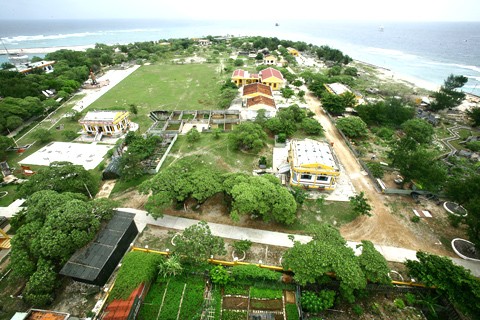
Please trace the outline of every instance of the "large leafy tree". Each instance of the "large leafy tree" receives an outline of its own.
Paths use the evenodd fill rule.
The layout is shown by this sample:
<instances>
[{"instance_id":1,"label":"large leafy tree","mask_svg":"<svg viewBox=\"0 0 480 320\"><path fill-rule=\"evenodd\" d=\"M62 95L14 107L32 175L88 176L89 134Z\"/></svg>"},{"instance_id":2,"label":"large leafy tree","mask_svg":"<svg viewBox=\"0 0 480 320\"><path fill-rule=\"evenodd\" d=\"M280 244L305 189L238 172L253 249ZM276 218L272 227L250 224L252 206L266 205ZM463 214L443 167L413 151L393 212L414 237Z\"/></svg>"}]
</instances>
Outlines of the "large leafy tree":
<instances>
[{"instance_id":1,"label":"large leafy tree","mask_svg":"<svg viewBox=\"0 0 480 320\"><path fill-rule=\"evenodd\" d=\"M417 119L411 119L404 122L401 126L403 130L407 137L411 138L415 141L420 144L426 144L431 143L434 132L432 125L425 120L416 118Z\"/></svg>"},{"instance_id":2,"label":"large leafy tree","mask_svg":"<svg viewBox=\"0 0 480 320\"><path fill-rule=\"evenodd\" d=\"M45 190L53 190L61 193L66 192L71 192L84 194L85 196L95 195L98 190L99 181L88 171L79 165L74 165L69 162L52 162L49 167L42 168L34 175L29 178L26 182L22 184L19 190L19 197L26 197L38 191Z\"/></svg>"},{"instance_id":3,"label":"large leafy tree","mask_svg":"<svg viewBox=\"0 0 480 320\"><path fill-rule=\"evenodd\" d=\"M229 134L229 138L232 143L236 149L241 150L251 151L255 153L259 152L263 147L265 143L267 136L261 126L255 123L251 122L245 122L236 126L233 131Z\"/></svg>"},{"instance_id":4,"label":"large leafy tree","mask_svg":"<svg viewBox=\"0 0 480 320\"><path fill-rule=\"evenodd\" d=\"M210 228L205 221L200 221L198 224L190 226L183 231L182 234L175 238L175 254L179 255L181 259L189 263L198 264L203 264L212 255L222 255L226 253L224 242L222 238L212 235Z\"/></svg>"},{"instance_id":5,"label":"large leafy tree","mask_svg":"<svg viewBox=\"0 0 480 320\"><path fill-rule=\"evenodd\" d=\"M341 95L338 95L330 93L326 91L324 92L323 92L321 97L322 107L327 111L332 114L336 115L340 115L344 113L346 108L346 107L343 100Z\"/></svg>"},{"instance_id":6,"label":"large leafy tree","mask_svg":"<svg viewBox=\"0 0 480 320\"><path fill-rule=\"evenodd\" d=\"M39 306L52 302L57 276L57 272L62 265L76 250L92 240L99 228L102 217L111 217L113 209L105 203L107 200L101 202L93 201L87 202L85 196L80 194L66 193L61 194L51 190L45 190L34 193L27 199L26 208L12 219L12 224L16 230L16 235L12 240L11 261L12 275L27 280L27 284L24 294L25 299L30 303Z\"/></svg>"},{"instance_id":7,"label":"large leafy tree","mask_svg":"<svg viewBox=\"0 0 480 320\"><path fill-rule=\"evenodd\" d=\"M468 212L468 216L464 219L468 227L467 232L470 240L475 244L477 248L480 248L480 200L478 196L480 193L480 174L472 173L465 176L459 176L448 181L445 188L445 192L450 199L457 202L466 208Z\"/></svg>"},{"instance_id":8,"label":"large leafy tree","mask_svg":"<svg viewBox=\"0 0 480 320\"><path fill-rule=\"evenodd\" d=\"M362 191L357 195L349 197L350 204L352 208L354 213L358 215L364 215L371 216L370 212L372 209L371 205L368 203L368 199L365 196L364 192Z\"/></svg>"},{"instance_id":9,"label":"large leafy tree","mask_svg":"<svg viewBox=\"0 0 480 320\"><path fill-rule=\"evenodd\" d=\"M447 173L445 166L437 157L435 153L417 145L416 141L408 137L400 140L395 147L393 147L391 155L393 162L393 166L399 169L406 182L414 180L418 185L422 186L424 190L436 191L440 190L446 181Z\"/></svg>"},{"instance_id":10,"label":"large leafy tree","mask_svg":"<svg viewBox=\"0 0 480 320\"><path fill-rule=\"evenodd\" d=\"M382 126L387 126L395 128L400 127L401 124L415 116L415 109L407 105L400 99L388 99L385 101L381 101L371 104L364 104L356 106L356 110L363 121L369 125Z\"/></svg>"},{"instance_id":11,"label":"large leafy tree","mask_svg":"<svg viewBox=\"0 0 480 320\"><path fill-rule=\"evenodd\" d=\"M161 137L155 136L149 136L145 138L130 131L125 138L125 143L127 146L127 151L122 156L120 162L120 171L121 179L128 181L140 177L145 173L145 169L141 162L151 156L152 156L156 149L158 144L161 140Z\"/></svg>"},{"instance_id":12,"label":"large leafy tree","mask_svg":"<svg viewBox=\"0 0 480 320\"><path fill-rule=\"evenodd\" d=\"M275 117L268 119L265 123L265 127L271 132L275 134L284 133L288 136L292 135L296 132L298 127L306 118L306 114L304 109L302 109L297 105L292 105L287 108L281 109Z\"/></svg>"},{"instance_id":13,"label":"large leafy tree","mask_svg":"<svg viewBox=\"0 0 480 320\"><path fill-rule=\"evenodd\" d=\"M6 156L8 148L13 146L14 144L13 139L6 136L0 136L0 160L4 160Z\"/></svg>"},{"instance_id":14,"label":"large leafy tree","mask_svg":"<svg viewBox=\"0 0 480 320\"><path fill-rule=\"evenodd\" d=\"M476 107L472 108L466 112L471 121L473 127L477 127L480 126L480 107Z\"/></svg>"},{"instance_id":15,"label":"large leafy tree","mask_svg":"<svg viewBox=\"0 0 480 320\"><path fill-rule=\"evenodd\" d=\"M354 292L365 288L367 283L365 276L358 262L353 250L347 246L345 241L337 230L331 226L326 224L321 224L313 230L312 240L304 245L298 241L294 241L294 246L286 251L283 257L282 262L283 268L290 269L295 273L294 279L302 285L312 283L323 282L328 278L324 274L334 272L336 277L340 282L340 291L342 295L347 301L352 302L355 300Z\"/></svg>"},{"instance_id":16,"label":"large leafy tree","mask_svg":"<svg viewBox=\"0 0 480 320\"><path fill-rule=\"evenodd\" d=\"M227 176L224 182L225 191L231 199L232 210L231 215L234 220L239 220L239 215L248 214L254 217L260 217L267 222L271 220L286 224L291 224L295 221L297 205L294 197L286 188L282 187L278 179L272 176L251 176L240 174L234 174Z\"/></svg>"},{"instance_id":17,"label":"large leafy tree","mask_svg":"<svg viewBox=\"0 0 480 320\"><path fill-rule=\"evenodd\" d=\"M465 94L457 90L462 87L467 83L468 79L464 76L458 76L451 74L447 78L444 82L444 84L439 91L434 93L433 96L435 99L430 106L431 110L437 111L458 106L462 102L465 97Z\"/></svg>"},{"instance_id":18,"label":"large leafy tree","mask_svg":"<svg viewBox=\"0 0 480 320\"><path fill-rule=\"evenodd\" d=\"M357 248L362 247L362 252L358 258L358 262L364 273L366 277L369 282L385 284L390 284L391 280L389 276L390 269L384 256L379 252L375 248L372 242L366 240L362 240L361 244L357 245Z\"/></svg>"},{"instance_id":19,"label":"large leafy tree","mask_svg":"<svg viewBox=\"0 0 480 320\"><path fill-rule=\"evenodd\" d=\"M151 194L145 206L148 212L155 218L163 216L163 210L167 207L175 203L182 203L187 199L192 198L202 203L210 197L219 192L223 191L221 180L221 174L212 168L199 166L194 160L188 159L184 159L159 172L156 176L149 180L144 182L140 187L140 191Z\"/></svg>"},{"instance_id":20,"label":"large leafy tree","mask_svg":"<svg viewBox=\"0 0 480 320\"><path fill-rule=\"evenodd\" d=\"M437 290L447 295L450 300L461 310L471 316L480 315L480 280L472 275L469 271L462 267L454 264L448 257L442 257L422 252L417 252L416 256L419 261L407 260L406 265L409 275L418 281L423 283L428 286L435 286Z\"/></svg>"},{"instance_id":21,"label":"large leafy tree","mask_svg":"<svg viewBox=\"0 0 480 320\"><path fill-rule=\"evenodd\" d=\"M354 138L358 138L366 135L368 132L367 126L363 120L360 117L353 116L347 117L336 120L336 125L347 137Z\"/></svg>"}]
</instances>

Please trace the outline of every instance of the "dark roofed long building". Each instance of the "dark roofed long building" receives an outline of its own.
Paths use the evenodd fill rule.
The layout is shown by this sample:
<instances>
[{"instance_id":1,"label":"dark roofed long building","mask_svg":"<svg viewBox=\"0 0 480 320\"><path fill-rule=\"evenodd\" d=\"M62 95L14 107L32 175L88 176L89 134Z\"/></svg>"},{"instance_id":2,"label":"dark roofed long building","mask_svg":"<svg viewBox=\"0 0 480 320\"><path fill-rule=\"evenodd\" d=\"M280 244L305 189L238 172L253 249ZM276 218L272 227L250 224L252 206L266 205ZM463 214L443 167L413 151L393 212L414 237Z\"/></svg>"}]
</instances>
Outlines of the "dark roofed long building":
<instances>
[{"instance_id":1,"label":"dark roofed long building","mask_svg":"<svg viewBox=\"0 0 480 320\"><path fill-rule=\"evenodd\" d=\"M120 261L127 250L130 244L135 238L138 233L134 220L135 214L117 211L108 223L98 234L94 241L75 252L66 264L61 268L60 274L70 277L77 281L102 286L104 285Z\"/></svg>"}]
</instances>

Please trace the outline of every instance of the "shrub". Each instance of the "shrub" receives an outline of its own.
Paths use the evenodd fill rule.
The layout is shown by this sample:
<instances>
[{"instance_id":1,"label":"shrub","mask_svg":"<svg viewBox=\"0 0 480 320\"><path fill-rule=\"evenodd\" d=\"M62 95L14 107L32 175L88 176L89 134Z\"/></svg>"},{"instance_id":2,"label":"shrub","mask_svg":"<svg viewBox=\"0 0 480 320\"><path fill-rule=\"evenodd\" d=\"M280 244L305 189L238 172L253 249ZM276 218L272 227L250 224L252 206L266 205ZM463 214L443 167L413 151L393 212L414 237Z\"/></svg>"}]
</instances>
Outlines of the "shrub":
<instances>
[{"instance_id":1,"label":"shrub","mask_svg":"<svg viewBox=\"0 0 480 320\"><path fill-rule=\"evenodd\" d=\"M391 129L386 127L382 127L378 129L376 133L377 136L384 140L390 140L393 136L395 132Z\"/></svg>"},{"instance_id":2,"label":"shrub","mask_svg":"<svg viewBox=\"0 0 480 320\"><path fill-rule=\"evenodd\" d=\"M405 296L406 303L411 306L415 304L416 302L416 296L414 294L410 293L406 293Z\"/></svg>"},{"instance_id":3,"label":"shrub","mask_svg":"<svg viewBox=\"0 0 480 320\"><path fill-rule=\"evenodd\" d=\"M66 130L62 132L62 136L68 141L72 141L73 140L77 137L77 133L71 130Z\"/></svg>"},{"instance_id":4,"label":"shrub","mask_svg":"<svg viewBox=\"0 0 480 320\"><path fill-rule=\"evenodd\" d=\"M286 141L286 134L284 133L279 133L277 137L277 142L280 143L285 143Z\"/></svg>"},{"instance_id":5,"label":"shrub","mask_svg":"<svg viewBox=\"0 0 480 320\"><path fill-rule=\"evenodd\" d=\"M309 291L305 291L302 293L301 302L302 308L310 312L320 312L334 306L335 292L330 290L322 290L317 294L313 292Z\"/></svg>"},{"instance_id":6,"label":"shrub","mask_svg":"<svg viewBox=\"0 0 480 320\"><path fill-rule=\"evenodd\" d=\"M410 220L415 223L421 222L420 221L420 217L417 216L413 216Z\"/></svg>"},{"instance_id":7,"label":"shrub","mask_svg":"<svg viewBox=\"0 0 480 320\"><path fill-rule=\"evenodd\" d=\"M399 298L396 298L394 301L394 305L399 309L403 309L405 308L405 304L403 300Z\"/></svg>"},{"instance_id":8,"label":"shrub","mask_svg":"<svg viewBox=\"0 0 480 320\"><path fill-rule=\"evenodd\" d=\"M375 178L382 178L384 174L384 169L380 163L374 162L370 162L366 163L367 166L370 171Z\"/></svg>"},{"instance_id":9,"label":"shrub","mask_svg":"<svg viewBox=\"0 0 480 320\"><path fill-rule=\"evenodd\" d=\"M364 312L363 308L359 305L357 304L352 306L352 310L357 316L361 316Z\"/></svg>"},{"instance_id":10,"label":"shrub","mask_svg":"<svg viewBox=\"0 0 480 320\"><path fill-rule=\"evenodd\" d=\"M232 276L237 280L262 280L277 281L280 277L278 273L267 269L261 268L255 265L242 265L238 266L234 266L232 269Z\"/></svg>"},{"instance_id":11,"label":"shrub","mask_svg":"<svg viewBox=\"0 0 480 320\"><path fill-rule=\"evenodd\" d=\"M374 302L371 306L371 312L374 314L379 315L380 313L380 304L376 302Z\"/></svg>"},{"instance_id":12,"label":"shrub","mask_svg":"<svg viewBox=\"0 0 480 320\"><path fill-rule=\"evenodd\" d=\"M235 241L232 245L235 251L240 252L240 251L244 252L248 251L251 247L252 246L252 242L250 240L247 239L243 240Z\"/></svg>"},{"instance_id":13,"label":"shrub","mask_svg":"<svg viewBox=\"0 0 480 320\"><path fill-rule=\"evenodd\" d=\"M219 265L215 267L211 270L210 271L210 276L213 283L221 285L225 285L229 282L230 278L228 272L223 266Z\"/></svg>"}]
</instances>

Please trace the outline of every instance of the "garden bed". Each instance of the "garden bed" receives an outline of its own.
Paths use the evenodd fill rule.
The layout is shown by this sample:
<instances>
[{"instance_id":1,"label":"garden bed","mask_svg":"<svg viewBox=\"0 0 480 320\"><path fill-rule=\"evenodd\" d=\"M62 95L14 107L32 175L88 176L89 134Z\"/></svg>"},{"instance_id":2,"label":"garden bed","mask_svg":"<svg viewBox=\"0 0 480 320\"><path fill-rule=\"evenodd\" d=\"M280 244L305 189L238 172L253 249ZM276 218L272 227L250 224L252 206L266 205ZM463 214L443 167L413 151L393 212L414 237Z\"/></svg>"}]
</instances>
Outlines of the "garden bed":
<instances>
[{"instance_id":1,"label":"garden bed","mask_svg":"<svg viewBox=\"0 0 480 320\"><path fill-rule=\"evenodd\" d=\"M460 205L456 203L452 202L444 202L444 207L447 212L456 216L465 217L468 215L467 210Z\"/></svg>"},{"instance_id":2,"label":"garden bed","mask_svg":"<svg viewBox=\"0 0 480 320\"><path fill-rule=\"evenodd\" d=\"M457 255L458 255L462 258L468 260L476 261L480 261L480 254L479 250L475 248L475 245L471 242L463 239L457 238L452 240L451 244L453 249Z\"/></svg>"}]
</instances>

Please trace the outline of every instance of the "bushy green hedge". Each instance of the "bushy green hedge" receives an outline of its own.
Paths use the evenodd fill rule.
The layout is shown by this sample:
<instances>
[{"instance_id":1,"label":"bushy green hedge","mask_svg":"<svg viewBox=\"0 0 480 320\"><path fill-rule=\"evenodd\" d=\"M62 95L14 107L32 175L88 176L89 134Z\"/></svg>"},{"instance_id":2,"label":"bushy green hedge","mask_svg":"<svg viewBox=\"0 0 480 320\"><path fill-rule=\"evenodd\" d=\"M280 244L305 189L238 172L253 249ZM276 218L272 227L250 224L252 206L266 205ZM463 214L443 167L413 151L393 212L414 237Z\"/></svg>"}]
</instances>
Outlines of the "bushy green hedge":
<instances>
[{"instance_id":1,"label":"bushy green hedge","mask_svg":"<svg viewBox=\"0 0 480 320\"><path fill-rule=\"evenodd\" d=\"M280 274L276 272L267 269L261 268L255 265L240 265L232 267L232 275L235 280L257 280L278 281L280 278Z\"/></svg>"},{"instance_id":2,"label":"bushy green hedge","mask_svg":"<svg viewBox=\"0 0 480 320\"><path fill-rule=\"evenodd\" d=\"M163 256L156 254L148 253L137 251L134 251L127 253L122 261L122 265L120 269L114 286L110 294L109 299L110 301L116 299L127 299L133 290L143 282L147 283L154 280L158 271L158 266L164 258Z\"/></svg>"}]
</instances>

